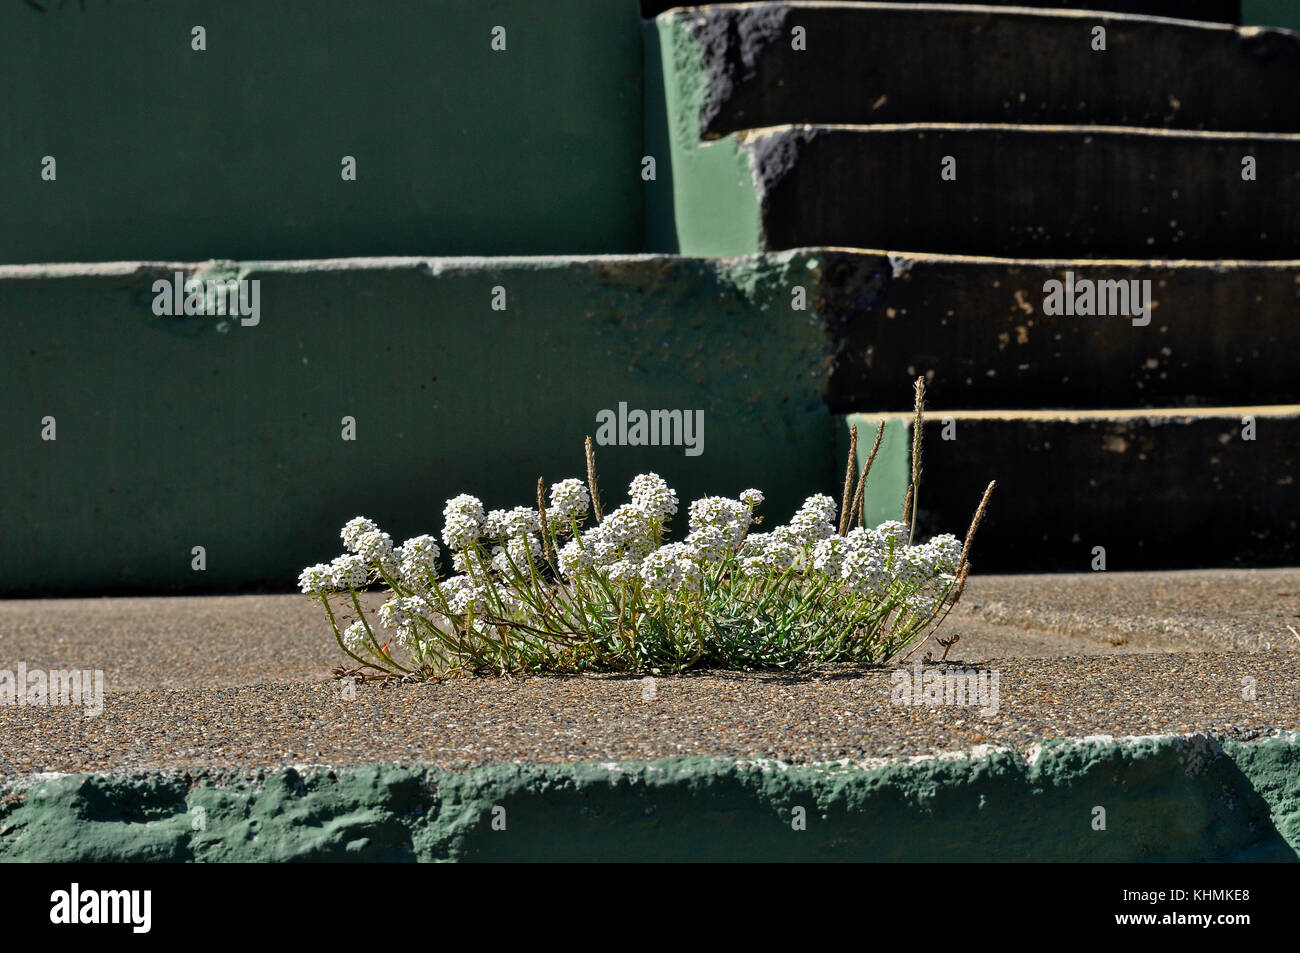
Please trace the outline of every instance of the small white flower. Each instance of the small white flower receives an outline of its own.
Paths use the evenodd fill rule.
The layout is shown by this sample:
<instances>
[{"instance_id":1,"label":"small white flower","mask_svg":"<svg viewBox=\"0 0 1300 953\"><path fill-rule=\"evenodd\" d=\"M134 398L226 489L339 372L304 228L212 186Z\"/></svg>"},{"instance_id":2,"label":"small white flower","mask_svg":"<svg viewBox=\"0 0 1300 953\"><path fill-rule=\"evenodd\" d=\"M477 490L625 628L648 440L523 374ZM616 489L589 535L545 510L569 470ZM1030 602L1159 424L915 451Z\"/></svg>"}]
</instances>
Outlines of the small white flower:
<instances>
[{"instance_id":1,"label":"small white flower","mask_svg":"<svg viewBox=\"0 0 1300 953\"><path fill-rule=\"evenodd\" d=\"M793 543L798 546L810 547L836 533L835 523L836 505L833 499L823 494L817 494L807 499L791 521L788 529Z\"/></svg>"},{"instance_id":2,"label":"small white flower","mask_svg":"<svg viewBox=\"0 0 1300 953\"><path fill-rule=\"evenodd\" d=\"M363 535L373 532L377 532L379 528L375 522L362 516L358 516L348 521L342 529L340 534L346 548L351 552L357 552L359 541Z\"/></svg>"},{"instance_id":3,"label":"small white flower","mask_svg":"<svg viewBox=\"0 0 1300 953\"><path fill-rule=\"evenodd\" d=\"M539 519L537 512L530 508L521 506L506 510L494 510L488 513L485 524L485 534L492 539L514 539L538 531Z\"/></svg>"},{"instance_id":4,"label":"small white flower","mask_svg":"<svg viewBox=\"0 0 1300 953\"><path fill-rule=\"evenodd\" d=\"M446 502L443 514L445 521L442 537L445 543L453 550L463 549L473 544L482 536L485 526L485 517L481 501L467 494L462 494Z\"/></svg>"},{"instance_id":5,"label":"small white flower","mask_svg":"<svg viewBox=\"0 0 1300 953\"><path fill-rule=\"evenodd\" d=\"M370 568L365 558L356 554L346 554L335 558L330 566L332 586L338 590L346 590L363 588L368 584L370 575Z\"/></svg>"},{"instance_id":6,"label":"small white flower","mask_svg":"<svg viewBox=\"0 0 1300 953\"><path fill-rule=\"evenodd\" d=\"M654 520L661 520L676 513L678 506L678 498L676 492L656 473L646 473L635 476L629 488L629 495L634 506L643 511Z\"/></svg>"},{"instance_id":7,"label":"small white flower","mask_svg":"<svg viewBox=\"0 0 1300 953\"><path fill-rule=\"evenodd\" d=\"M347 648L356 654L366 647L367 639L367 631L364 622L358 621L346 628L342 635L342 641Z\"/></svg>"},{"instance_id":8,"label":"small white flower","mask_svg":"<svg viewBox=\"0 0 1300 953\"><path fill-rule=\"evenodd\" d=\"M616 583L625 583L633 581L639 577L638 565L626 559L620 559L610 564L606 570L610 580Z\"/></svg>"},{"instance_id":9,"label":"small white flower","mask_svg":"<svg viewBox=\"0 0 1300 953\"><path fill-rule=\"evenodd\" d=\"M432 613L432 608L426 600L417 596L410 597L396 597L380 607L378 613L380 624L395 634L398 640L409 645L419 640L418 620L429 618Z\"/></svg>"},{"instance_id":10,"label":"small white flower","mask_svg":"<svg viewBox=\"0 0 1300 953\"><path fill-rule=\"evenodd\" d=\"M455 583L452 593L448 599L449 606L454 613L481 615L488 609L489 601L486 589L477 585L467 577L461 576L448 580L448 584Z\"/></svg>"},{"instance_id":11,"label":"small white flower","mask_svg":"<svg viewBox=\"0 0 1300 953\"><path fill-rule=\"evenodd\" d=\"M333 586L333 572L330 564L320 563L304 568L300 574L298 582L302 593L312 595L319 595L330 591Z\"/></svg>"},{"instance_id":12,"label":"small white flower","mask_svg":"<svg viewBox=\"0 0 1300 953\"><path fill-rule=\"evenodd\" d=\"M548 520L554 524L566 528L571 521L581 521L587 515L590 503L590 495L588 489L580 479L570 478L561 481L550 488L550 506L547 512Z\"/></svg>"},{"instance_id":13,"label":"small white flower","mask_svg":"<svg viewBox=\"0 0 1300 953\"><path fill-rule=\"evenodd\" d=\"M421 535L407 540L398 547L397 555L400 561L398 573L403 584L409 588L423 588L427 586L430 578L437 576L437 560L440 550L435 538L428 535Z\"/></svg>"},{"instance_id":14,"label":"small white flower","mask_svg":"<svg viewBox=\"0 0 1300 953\"><path fill-rule=\"evenodd\" d=\"M394 550L392 540L388 533L375 530L363 534L357 539L355 552L371 564L385 565L393 562Z\"/></svg>"},{"instance_id":15,"label":"small white flower","mask_svg":"<svg viewBox=\"0 0 1300 953\"><path fill-rule=\"evenodd\" d=\"M763 503L765 498L763 493L759 490L750 488L744 491L738 496L740 500L752 509Z\"/></svg>"},{"instance_id":16,"label":"small white flower","mask_svg":"<svg viewBox=\"0 0 1300 953\"><path fill-rule=\"evenodd\" d=\"M741 543L753 520L752 510L742 502L723 497L704 497L693 502L689 509L689 524L692 531L700 530L710 527L718 529L724 536L726 549L733 550Z\"/></svg>"},{"instance_id":17,"label":"small white flower","mask_svg":"<svg viewBox=\"0 0 1300 953\"><path fill-rule=\"evenodd\" d=\"M883 593L889 586L889 576L880 553L874 549L862 548L850 551L844 558L840 574L849 589L861 595L875 595Z\"/></svg>"},{"instance_id":18,"label":"small white flower","mask_svg":"<svg viewBox=\"0 0 1300 953\"><path fill-rule=\"evenodd\" d=\"M930 553L935 570L939 573L955 574L958 570L963 546L963 542L952 534L941 534L932 538L926 545Z\"/></svg>"},{"instance_id":19,"label":"small white flower","mask_svg":"<svg viewBox=\"0 0 1300 953\"><path fill-rule=\"evenodd\" d=\"M594 531L600 540L612 548L616 559L625 550L635 550L639 555L633 558L639 558L654 548L654 531L650 514L633 504L624 504L613 511Z\"/></svg>"},{"instance_id":20,"label":"small white flower","mask_svg":"<svg viewBox=\"0 0 1300 953\"><path fill-rule=\"evenodd\" d=\"M639 566L640 577L649 589L662 591L675 589L681 579L681 568L679 561L682 555L683 544L673 543L661 547L648 554Z\"/></svg>"},{"instance_id":21,"label":"small white flower","mask_svg":"<svg viewBox=\"0 0 1300 953\"><path fill-rule=\"evenodd\" d=\"M530 562L535 563L542 555L542 548L539 538L535 535L530 535L510 538L506 548L494 547L492 563L493 568L502 575L517 574L527 577L529 572L528 567Z\"/></svg>"},{"instance_id":22,"label":"small white flower","mask_svg":"<svg viewBox=\"0 0 1300 953\"><path fill-rule=\"evenodd\" d=\"M723 530L715 526L701 526L688 534L685 542L692 547L702 561L707 564L715 565L724 561L732 553L733 545Z\"/></svg>"},{"instance_id":23,"label":"small white flower","mask_svg":"<svg viewBox=\"0 0 1300 953\"><path fill-rule=\"evenodd\" d=\"M588 575L595 566L592 549L583 547L577 540L572 540L561 547L558 557L560 571L567 578L572 579Z\"/></svg>"},{"instance_id":24,"label":"small white flower","mask_svg":"<svg viewBox=\"0 0 1300 953\"><path fill-rule=\"evenodd\" d=\"M819 541L813 549L812 559L814 568L832 578L839 578L844 559L853 547L846 537L835 535Z\"/></svg>"},{"instance_id":25,"label":"small white flower","mask_svg":"<svg viewBox=\"0 0 1300 953\"><path fill-rule=\"evenodd\" d=\"M892 520L879 524L873 531L882 549L888 551L891 547L895 548L906 545L909 533L908 525L900 521Z\"/></svg>"}]
</instances>

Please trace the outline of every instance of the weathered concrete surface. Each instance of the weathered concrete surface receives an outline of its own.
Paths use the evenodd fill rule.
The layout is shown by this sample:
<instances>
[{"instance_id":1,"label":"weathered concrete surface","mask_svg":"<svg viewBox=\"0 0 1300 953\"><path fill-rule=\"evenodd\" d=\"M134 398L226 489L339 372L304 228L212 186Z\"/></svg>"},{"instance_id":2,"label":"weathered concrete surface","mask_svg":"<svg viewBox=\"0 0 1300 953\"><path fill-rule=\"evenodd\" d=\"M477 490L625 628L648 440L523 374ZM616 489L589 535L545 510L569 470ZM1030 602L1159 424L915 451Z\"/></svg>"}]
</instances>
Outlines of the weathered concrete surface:
<instances>
[{"instance_id":1,"label":"weathered concrete surface","mask_svg":"<svg viewBox=\"0 0 1300 953\"><path fill-rule=\"evenodd\" d=\"M6 64L6 95L0 110L0 263L228 258L296 258L365 255L599 253L640 251L644 246L639 18L634 0L497 0L390 0L378 6L335 0L283 7L252 0L43 2L0 4L0 60ZM191 29L206 27L206 52L191 49ZM491 49L493 26L506 27L506 51ZM343 156L356 157L356 181L341 179ZM42 160L55 158L57 179L42 180Z\"/></svg>"},{"instance_id":2,"label":"weathered concrete surface","mask_svg":"<svg viewBox=\"0 0 1300 953\"><path fill-rule=\"evenodd\" d=\"M290 860L475 861L635 860L646 861L1205 861L1295 861L1300 850L1300 748L1292 734L1250 744L1220 743L1212 737L1068 740L1047 744L1028 757L1004 749L901 762L791 766L778 762L699 759L571 765L500 764L460 773L414 766L380 765L341 770L289 768L253 777L83 775L27 780L5 787L0 804L0 859L36 861L282 861Z\"/></svg>"},{"instance_id":3,"label":"weathered concrete surface","mask_svg":"<svg viewBox=\"0 0 1300 953\"><path fill-rule=\"evenodd\" d=\"M770 249L820 245L1018 257L1083 258L1300 258L1300 136L1158 131L1125 128L934 124L920 125L779 127L744 134L761 203L761 246ZM1243 181L1243 156L1257 160L1258 181ZM941 180L944 157L955 158L956 181Z\"/></svg>"},{"instance_id":4,"label":"weathered concrete surface","mask_svg":"<svg viewBox=\"0 0 1300 953\"><path fill-rule=\"evenodd\" d=\"M1300 405L1192 410L1098 411L948 411L932 406L925 419L918 533L963 532L986 484L995 479L999 485L978 538L980 570L1089 571L1099 546L1105 549L1106 570L1247 565L1291 565L1300 559ZM882 416L889 422L877 464L886 463L879 486L869 482L865 509L872 522L900 516L911 440L910 414L850 414L860 433L873 434Z\"/></svg>"},{"instance_id":5,"label":"weathered concrete surface","mask_svg":"<svg viewBox=\"0 0 1300 953\"><path fill-rule=\"evenodd\" d=\"M704 412L702 454L688 457L686 446L598 446L598 465L606 499L621 501L635 472L657 470L687 498L761 485L776 511L789 512L809 493L834 488L834 425L821 395L833 345L821 315L792 309L792 287L803 285L815 299L818 256L801 254L727 261L661 258L379 259L268 263L70 265L0 267L0 326L5 342L0 410L0 533L0 591L21 592L225 590L252 585L286 588L302 567L338 551L338 526L360 512L376 519L397 538L440 530L442 502L459 492L474 492L490 506L529 504L539 475L553 481L583 473L582 445L600 411L672 409ZM245 328L237 318L155 316L153 283L176 270L260 281L261 323ZM194 546L206 548L206 571L191 570ZM343 440L344 416L356 420L356 441ZM56 440L41 439L46 417L55 418ZM503 288L505 310L493 310L494 288Z\"/></svg>"},{"instance_id":6,"label":"weathered concrete surface","mask_svg":"<svg viewBox=\"0 0 1300 953\"><path fill-rule=\"evenodd\" d=\"M1083 654L1025 658L989 654L1002 640L985 640L965 616L947 621L944 637L960 636L954 651L961 661L926 662L943 654L935 642L880 667L826 666L779 672L699 671L655 678L653 697L646 698L643 678L632 676L524 676L406 684L338 681L325 674L342 659L337 651L308 677L291 679L296 652L281 671L264 635L233 635L237 650L264 649L261 667L252 669L227 648L189 666L109 655L119 639L100 647L85 637L70 638L61 649L2 657L3 683L27 688L20 703L7 687L0 713L0 781L51 773L197 773L262 771L303 764L417 763L457 771L498 763L563 763L655 760L683 755L778 760L796 764L930 755L987 744L1027 751L1053 737L1210 733L1242 741L1300 728L1300 641L1284 627L1295 621L1296 600L1282 573L1272 607L1249 614L1265 638L1235 639L1225 630L1212 651L1123 653L1082 645ZM104 668L103 694L79 699L41 695L39 672L59 672L43 661L56 654L77 670ZM1133 632L1170 626L1167 616L1122 611L1090 622L1092 630L1148 646L1155 638ZM960 704L915 696L898 698L899 679L920 687L973 671L978 682ZM1023 608L1056 604L1051 587L1071 584L1047 575ZM989 616L1008 626L1023 625L1025 613L981 602ZM305 636L319 648L333 645L322 620ZM1177 597L1197 591L1191 579Z\"/></svg>"},{"instance_id":7,"label":"weathered concrete surface","mask_svg":"<svg viewBox=\"0 0 1300 953\"><path fill-rule=\"evenodd\" d=\"M1243 0L1091 0L1091 7L1107 11L1234 23L1240 22ZM1075 8L1085 5L1085 0L948 0L952 4L979 6L1010 6L1032 8ZM687 5L667 0L640 0L642 16L653 16L673 8ZM1246 0L1246 4L1259 6L1271 0ZM714 10L719 5L707 5L704 10ZM1272 0L1272 2L1289 2L1289 0Z\"/></svg>"},{"instance_id":8,"label":"weathered concrete surface","mask_svg":"<svg viewBox=\"0 0 1300 953\"><path fill-rule=\"evenodd\" d=\"M963 597L944 625L962 638L950 651L949 660L983 663L992 658L1051 658L1165 653L1300 652L1300 640L1286 626L1300 627L1300 568L1165 572L998 575L974 572ZM239 688L264 682L272 658L277 681L307 681L323 679L342 661L319 605L295 593L268 595L23 599L0 600L0 667L13 671L20 660L45 671L94 668L104 671L105 690L110 696L125 692ZM0 764L0 776L23 768L12 756ZM385 598L378 592L363 595L363 604L376 608Z\"/></svg>"},{"instance_id":9,"label":"weathered concrete surface","mask_svg":"<svg viewBox=\"0 0 1300 953\"><path fill-rule=\"evenodd\" d=\"M925 374L932 406L946 410L1007 408L1026 405L1091 409L1300 403L1300 385L1295 365L1300 349L1300 262L1082 261L1019 260L925 255L892 258L884 253L823 251L822 292L838 320L842 343L829 383L828 402L836 411L906 406L911 380ZM1082 282L1150 282L1149 323L1138 327L1130 316L1057 316L1044 314L1047 282L1065 282L1071 273L1078 289Z\"/></svg>"},{"instance_id":10,"label":"weathered concrete surface","mask_svg":"<svg viewBox=\"0 0 1300 953\"><path fill-rule=\"evenodd\" d=\"M970 9L907 3L763 3L707 7L675 13L680 28L690 30L702 51L709 89L700 118L702 137L712 138L746 129L796 123L851 124L925 122L1087 124L1267 132L1300 131L1300 37L1286 31L1105 14L1087 10ZM1092 30L1099 25L1106 27L1106 51L1092 50ZM794 48L791 39L795 27L804 29L805 48Z\"/></svg>"}]
</instances>

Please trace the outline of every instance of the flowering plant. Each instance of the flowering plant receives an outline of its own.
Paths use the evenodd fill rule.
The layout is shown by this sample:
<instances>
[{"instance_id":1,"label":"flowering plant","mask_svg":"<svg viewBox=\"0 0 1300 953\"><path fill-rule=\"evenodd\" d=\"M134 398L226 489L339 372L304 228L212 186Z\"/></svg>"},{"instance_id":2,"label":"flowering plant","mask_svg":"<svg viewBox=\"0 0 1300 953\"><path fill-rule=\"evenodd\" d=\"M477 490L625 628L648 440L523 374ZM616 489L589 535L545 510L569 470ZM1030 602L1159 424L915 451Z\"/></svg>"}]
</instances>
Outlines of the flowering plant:
<instances>
[{"instance_id":1,"label":"flowering plant","mask_svg":"<svg viewBox=\"0 0 1300 953\"><path fill-rule=\"evenodd\" d=\"M919 479L919 438L914 445L912 481L903 519L874 527L853 526L852 513L861 514L866 478L883 434L883 423L854 490L855 429L840 512L830 496L809 496L788 524L755 533L763 493L751 488L732 498L708 495L689 504L685 539L668 541L669 522L680 513L678 495L658 474L644 473L632 480L628 502L605 514L601 510L590 439L587 444L588 479L567 478L547 489L539 479L536 505L486 512L478 499L465 493L446 502L441 547L433 536L417 536L398 545L364 516L350 520L341 530L346 554L302 570L299 588L323 604L339 646L360 667L395 676L424 678L506 672L678 672L694 667L764 669L833 662L881 663L928 639L960 597L969 569L969 548L993 487L990 483L964 542L947 534L913 545L914 505ZM359 593L380 583L391 597L368 617ZM917 384L918 423L924 386Z\"/></svg>"}]
</instances>

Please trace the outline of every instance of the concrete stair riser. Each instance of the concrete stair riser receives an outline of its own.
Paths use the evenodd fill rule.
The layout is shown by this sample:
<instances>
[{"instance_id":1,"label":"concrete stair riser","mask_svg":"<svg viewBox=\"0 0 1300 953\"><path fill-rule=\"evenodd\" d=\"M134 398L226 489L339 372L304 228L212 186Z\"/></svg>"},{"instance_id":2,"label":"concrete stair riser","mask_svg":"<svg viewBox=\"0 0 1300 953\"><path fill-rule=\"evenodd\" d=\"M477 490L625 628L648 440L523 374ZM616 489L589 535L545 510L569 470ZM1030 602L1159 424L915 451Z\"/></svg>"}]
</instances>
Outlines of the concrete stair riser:
<instances>
[{"instance_id":1,"label":"concrete stair riser","mask_svg":"<svg viewBox=\"0 0 1300 953\"><path fill-rule=\"evenodd\" d=\"M822 290L842 341L829 385L828 402L834 411L899 405L918 373L928 376L932 405L949 409L994 409L1026 405L1091 409L1289 403L1300 401L1294 361L1300 347L1300 262L1234 262L1036 261L894 255L824 251ZM1144 317L1045 315L1046 284L1105 287L1104 282L1120 282L1150 284L1150 324L1135 326Z\"/></svg>"},{"instance_id":2,"label":"concrete stair riser","mask_svg":"<svg viewBox=\"0 0 1300 953\"><path fill-rule=\"evenodd\" d=\"M823 245L1022 257L1087 258L1300 258L1300 136L1182 133L1090 127L974 126L907 126L879 127L781 127L745 135L761 202L760 243L768 249ZM1254 157L1257 181L1243 181L1243 158ZM954 158L956 181L942 180L945 156Z\"/></svg>"},{"instance_id":3,"label":"concrete stair riser","mask_svg":"<svg viewBox=\"0 0 1300 953\"><path fill-rule=\"evenodd\" d=\"M1105 547L1106 570L1294 564L1300 555L1300 406L1221 408L1190 412L1052 411L953 412L932 407L924 422L918 538L945 531L963 535L988 480L999 483L985 524L980 528L973 560L978 571L1090 571L1096 546ZM882 417L888 428L876 465L884 464L877 487L874 467L868 486L865 517L871 524L901 516L911 440L910 414L849 414L846 424L858 425L862 457ZM1244 439L1246 417L1253 421L1254 440Z\"/></svg>"},{"instance_id":4,"label":"concrete stair riser","mask_svg":"<svg viewBox=\"0 0 1300 953\"><path fill-rule=\"evenodd\" d=\"M1286 31L1102 14L1090 11L962 10L945 5L870 4L760 4L710 7L676 14L680 28L691 32L702 53L709 91L701 114L701 134L708 139L744 129L791 123L993 122L1120 125L1262 132L1300 130L1300 37ZM1100 24L1106 29L1106 51L1093 50L1093 29ZM805 30L803 49L792 46L795 26Z\"/></svg>"}]
</instances>

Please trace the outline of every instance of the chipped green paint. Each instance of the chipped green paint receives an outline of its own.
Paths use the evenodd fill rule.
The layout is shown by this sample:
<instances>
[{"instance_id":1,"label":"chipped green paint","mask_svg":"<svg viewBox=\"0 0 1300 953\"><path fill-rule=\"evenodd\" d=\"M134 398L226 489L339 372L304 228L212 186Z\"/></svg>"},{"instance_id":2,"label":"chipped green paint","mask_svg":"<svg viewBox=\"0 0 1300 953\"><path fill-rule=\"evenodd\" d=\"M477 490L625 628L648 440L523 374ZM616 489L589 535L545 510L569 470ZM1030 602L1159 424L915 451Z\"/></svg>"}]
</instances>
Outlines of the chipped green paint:
<instances>
[{"instance_id":1,"label":"chipped green paint","mask_svg":"<svg viewBox=\"0 0 1300 953\"><path fill-rule=\"evenodd\" d=\"M1300 745L1290 734L1251 743L1221 743L1205 736L1051 741L1028 759L1008 750L876 763L793 766L772 762L686 757L646 763L493 765L460 772L392 765L349 768L282 769L257 776L80 775L12 782L0 789L0 860L71 861L419 860L424 861L658 860L1105 861L1242 860L1295 861L1300 853ZM1105 830L1095 829L1096 808L1105 810ZM800 812L806 817L806 830L794 829Z\"/></svg>"}]
</instances>

